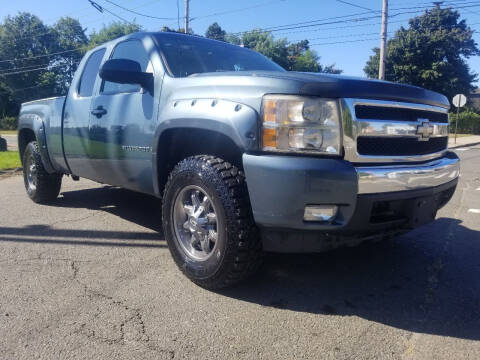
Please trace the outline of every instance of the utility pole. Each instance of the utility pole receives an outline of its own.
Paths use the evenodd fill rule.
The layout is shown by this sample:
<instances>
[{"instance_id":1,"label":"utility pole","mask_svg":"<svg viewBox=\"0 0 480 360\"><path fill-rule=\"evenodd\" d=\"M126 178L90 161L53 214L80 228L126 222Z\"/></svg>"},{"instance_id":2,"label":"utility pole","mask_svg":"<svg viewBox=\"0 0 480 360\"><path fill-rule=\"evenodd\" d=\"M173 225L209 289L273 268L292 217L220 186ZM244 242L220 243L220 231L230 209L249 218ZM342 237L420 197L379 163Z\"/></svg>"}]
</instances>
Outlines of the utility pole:
<instances>
[{"instance_id":1,"label":"utility pole","mask_svg":"<svg viewBox=\"0 0 480 360\"><path fill-rule=\"evenodd\" d=\"M189 0L185 0L185 14L184 31L187 35L188 32L189 26Z\"/></svg>"},{"instance_id":2,"label":"utility pole","mask_svg":"<svg viewBox=\"0 0 480 360\"><path fill-rule=\"evenodd\" d=\"M386 57L387 37L387 33L388 11L388 0L383 0L382 17L381 40L379 70L379 79L384 81L385 77L385 61Z\"/></svg>"}]
</instances>

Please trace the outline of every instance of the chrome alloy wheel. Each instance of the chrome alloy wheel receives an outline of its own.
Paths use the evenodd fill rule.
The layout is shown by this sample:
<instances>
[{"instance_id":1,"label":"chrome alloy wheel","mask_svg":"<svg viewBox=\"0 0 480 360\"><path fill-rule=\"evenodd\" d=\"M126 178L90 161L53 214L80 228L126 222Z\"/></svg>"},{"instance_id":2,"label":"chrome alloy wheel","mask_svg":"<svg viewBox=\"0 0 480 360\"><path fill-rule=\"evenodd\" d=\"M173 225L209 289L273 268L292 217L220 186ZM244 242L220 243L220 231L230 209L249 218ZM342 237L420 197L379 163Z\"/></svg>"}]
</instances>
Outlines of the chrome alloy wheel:
<instances>
[{"instance_id":1,"label":"chrome alloy wheel","mask_svg":"<svg viewBox=\"0 0 480 360\"><path fill-rule=\"evenodd\" d=\"M28 189L31 193L32 192L36 190L37 182L37 168L35 164L34 154L30 154L26 160L27 160L25 165L26 177Z\"/></svg>"},{"instance_id":2,"label":"chrome alloy wheel","mask_svg":"<svg viewBox=\"0 0 480 360\"><path fill-rule=\"evenodd\" d=\"M214 252L216 248L218 236L217 213L211 199L200 187L194 185L190 185L183 188L178 194L175 200L173 212L173 223L177 240L186 253L193 259L202 261L208 259Z\"/></svg>"}]
</instances>

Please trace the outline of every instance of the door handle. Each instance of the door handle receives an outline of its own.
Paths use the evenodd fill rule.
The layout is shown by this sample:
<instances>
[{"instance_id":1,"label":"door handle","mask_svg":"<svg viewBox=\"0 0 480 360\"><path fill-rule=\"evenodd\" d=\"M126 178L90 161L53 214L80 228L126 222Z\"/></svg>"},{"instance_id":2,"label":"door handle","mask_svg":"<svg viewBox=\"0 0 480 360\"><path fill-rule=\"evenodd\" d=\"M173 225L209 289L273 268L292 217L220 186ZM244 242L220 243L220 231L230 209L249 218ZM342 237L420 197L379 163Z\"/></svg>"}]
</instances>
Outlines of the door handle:
<instances>
[{"instance_id":1,"label":"door handle","mask_svg":"<svg viewBox=\"0 0 480 360\"><path fill-rule=\"evenodd\" d=\"M101 118L103 115L107 114L107 110L102 107L104 106L99 105L97 108L91 111L91 114L95 115L97 118Z\"/></svg>"}]
</instances>

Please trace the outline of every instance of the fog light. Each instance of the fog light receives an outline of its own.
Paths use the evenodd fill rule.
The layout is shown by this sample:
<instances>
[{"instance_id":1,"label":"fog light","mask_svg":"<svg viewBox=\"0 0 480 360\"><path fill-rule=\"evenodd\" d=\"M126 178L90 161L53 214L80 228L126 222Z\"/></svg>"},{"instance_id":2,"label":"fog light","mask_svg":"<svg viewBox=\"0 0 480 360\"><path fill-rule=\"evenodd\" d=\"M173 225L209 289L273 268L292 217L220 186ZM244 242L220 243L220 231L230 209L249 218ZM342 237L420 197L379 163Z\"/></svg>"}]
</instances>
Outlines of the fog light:
<instances>
[{"instance_id":1,"label":"fog light","mask_svg":"<svg viewBox=\"0 0 480 360\"><path fill-rule=\"evenodd\" d=\"M304 218L305 221L328 222L333 221L336 215L338 210L338 206L334 205L310 205L305 207Z\"/></svg>"}]
</instances>

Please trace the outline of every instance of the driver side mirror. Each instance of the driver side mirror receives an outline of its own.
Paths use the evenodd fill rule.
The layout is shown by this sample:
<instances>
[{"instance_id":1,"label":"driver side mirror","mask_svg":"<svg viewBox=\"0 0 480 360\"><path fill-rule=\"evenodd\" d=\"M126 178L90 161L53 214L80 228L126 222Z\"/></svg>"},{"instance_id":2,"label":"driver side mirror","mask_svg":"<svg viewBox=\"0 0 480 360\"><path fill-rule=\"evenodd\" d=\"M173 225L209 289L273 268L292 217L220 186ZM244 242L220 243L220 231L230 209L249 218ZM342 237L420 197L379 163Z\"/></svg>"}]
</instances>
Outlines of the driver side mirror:
<instances>
[{"instance_id":1,"label":"driver side mirror","mask_svg":"<svg viewBox=\"0 0 480 360\"><path fill-rule=\"evenodd\" d=\"M127 59L110 59L105 62L101 68L99 74L100 78L106 81L123 84L138 84L150 91L153 86L153 73L142 72L140 64L135 61Z\"/></svg>"}]
</instances>

